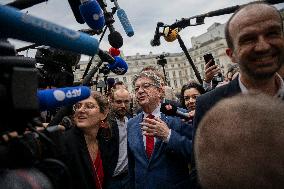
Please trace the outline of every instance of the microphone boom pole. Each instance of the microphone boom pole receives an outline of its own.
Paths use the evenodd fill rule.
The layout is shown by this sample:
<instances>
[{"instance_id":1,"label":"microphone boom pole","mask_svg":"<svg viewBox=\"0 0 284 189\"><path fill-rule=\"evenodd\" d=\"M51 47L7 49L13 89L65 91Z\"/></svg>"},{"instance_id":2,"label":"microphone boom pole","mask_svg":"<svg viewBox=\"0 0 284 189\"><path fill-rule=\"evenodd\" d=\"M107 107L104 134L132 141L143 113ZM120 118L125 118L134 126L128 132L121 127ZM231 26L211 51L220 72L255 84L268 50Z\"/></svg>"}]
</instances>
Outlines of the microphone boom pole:
<instances>
[{"instance_id":1,"label":"microphone boom pole","mask_svg":"<svg viewBox=\"0 0 284 189\"><path fill-rule=\"evenodd\" d=\"M195 74L197 79L201 85L203 84L200 74L192 60L190 55L189 54L185 45L179 34L177 36L178 41L180 45L180 46L184 52L193 70Z\"/></svg>"}]
</instances>

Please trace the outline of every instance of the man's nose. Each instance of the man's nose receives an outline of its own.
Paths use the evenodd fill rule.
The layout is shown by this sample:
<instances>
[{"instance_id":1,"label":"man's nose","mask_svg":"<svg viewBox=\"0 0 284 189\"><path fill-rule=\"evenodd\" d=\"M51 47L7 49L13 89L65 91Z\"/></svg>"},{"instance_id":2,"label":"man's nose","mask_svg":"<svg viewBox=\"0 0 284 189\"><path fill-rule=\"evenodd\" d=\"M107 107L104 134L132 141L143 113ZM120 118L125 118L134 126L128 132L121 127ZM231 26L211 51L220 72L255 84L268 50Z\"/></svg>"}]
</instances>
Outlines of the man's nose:
<instances>
[{"instance_id":1,"label":"man's nose","mask_svg":"<svg viewBox=\"0 0 284 189\"><path fill-rule=\"evenodd\" d=\"M256 43L255 47L255 51L261 51L259 52L268 51L271 47L269 41L267 40L262 36L261 35L258 39L258 41Z\"/></svg>"}]
</instances>

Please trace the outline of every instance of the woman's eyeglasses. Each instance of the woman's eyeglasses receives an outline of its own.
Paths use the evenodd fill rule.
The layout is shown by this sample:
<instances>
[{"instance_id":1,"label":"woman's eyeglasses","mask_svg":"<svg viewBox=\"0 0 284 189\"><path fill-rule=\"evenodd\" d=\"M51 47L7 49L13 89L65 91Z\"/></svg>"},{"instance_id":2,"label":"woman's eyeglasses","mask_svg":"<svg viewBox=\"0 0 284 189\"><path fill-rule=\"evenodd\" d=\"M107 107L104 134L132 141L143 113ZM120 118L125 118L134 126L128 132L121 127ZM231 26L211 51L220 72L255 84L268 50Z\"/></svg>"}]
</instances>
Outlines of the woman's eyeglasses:
<instances>
[{"instance_id":1,"label":"woman's eyeglasses","mask_svg":"<svg viewBox=\"0 0 284 189\"><path fill-rule=\"evenodd\" d=\"M73 110L76 111L82 108L83 106L84 108L84 110L91 110L99 107L95 104L90 102L86 103L77 103L74 105L73 106Z\"/></svg>"}]
</instances>

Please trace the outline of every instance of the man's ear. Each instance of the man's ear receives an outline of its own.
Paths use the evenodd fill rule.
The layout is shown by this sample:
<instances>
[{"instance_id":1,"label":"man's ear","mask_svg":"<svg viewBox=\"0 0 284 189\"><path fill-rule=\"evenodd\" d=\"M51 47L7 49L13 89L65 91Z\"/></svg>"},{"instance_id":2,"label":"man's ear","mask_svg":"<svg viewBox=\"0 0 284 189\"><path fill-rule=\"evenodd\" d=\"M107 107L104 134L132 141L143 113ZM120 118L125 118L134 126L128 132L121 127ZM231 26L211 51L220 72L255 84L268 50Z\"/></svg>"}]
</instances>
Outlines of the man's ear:
<instances>
[{"instance_id":1,"label":"man's ear","mask_svg":"<svg viewBox=\"0 0 284 189\"><path fill-rule=\"evenodd\" d=\"M237 63L237 61L234 53L232 49L231 48L227 48L226 51L227 56L231 59L232 62Z\"/></svg>"}]
</instances>

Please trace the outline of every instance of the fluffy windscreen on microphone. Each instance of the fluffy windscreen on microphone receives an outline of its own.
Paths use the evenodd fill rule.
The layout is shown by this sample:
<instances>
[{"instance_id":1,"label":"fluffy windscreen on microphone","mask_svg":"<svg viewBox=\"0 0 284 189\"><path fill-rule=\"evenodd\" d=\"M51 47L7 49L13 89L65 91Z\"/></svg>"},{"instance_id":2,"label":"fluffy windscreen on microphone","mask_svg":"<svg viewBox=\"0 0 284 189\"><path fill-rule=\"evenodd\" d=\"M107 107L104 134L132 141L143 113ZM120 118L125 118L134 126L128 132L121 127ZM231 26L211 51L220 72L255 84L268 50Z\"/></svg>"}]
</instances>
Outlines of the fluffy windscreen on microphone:
<instances>
[{"instance_id":1,"label":"fluffy windscreen on microphone","mask_svg":"<svg viewBox=\"0 0 284 189\"><path fill-rule=\"evenodd\" d=\"M160 111L166 115L171 116L176 116L177 108L177 107L169 103L164 103L160 105L162 106L161 107Z\"/></svg>"},{"instance_id":2,"label":"fluffy windscreen on microphone","mask_svg":"<svg viewBox=\"0 0 284 189\"><path fill-rule=\"evenodd\" d=\"M111 56L115 57L113 56L119 56L120 54L120 50L116 48L112 47L109 49L109 54L110 52Z\"/></svg>"},{"instance_id":3,"label":"fluffy windscreen on microphone","mask_svg":"<svg viewBox=\"0 0 284 189\"><path fill-rule=\"evenodd\" d=\"M172 29L169 28L171 27L166 27L163 32L164 34L164 39L168 42L172 42L177 39L178 34L179 30L178 28Z\"/></svg>"},{"instance_id":4,"label":"fluffy windscreen on microphone","mask_svg":"<svg viewBox=\"0 0 284 189\"><path fill-rule=\"evenodd\" d=\"M116 31L111 32L108 36L108 38L109 44L113 47L117 49L121 48L123 45L123 39L120 33Z\"/></svg>"}]
</instances>

